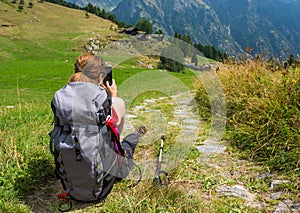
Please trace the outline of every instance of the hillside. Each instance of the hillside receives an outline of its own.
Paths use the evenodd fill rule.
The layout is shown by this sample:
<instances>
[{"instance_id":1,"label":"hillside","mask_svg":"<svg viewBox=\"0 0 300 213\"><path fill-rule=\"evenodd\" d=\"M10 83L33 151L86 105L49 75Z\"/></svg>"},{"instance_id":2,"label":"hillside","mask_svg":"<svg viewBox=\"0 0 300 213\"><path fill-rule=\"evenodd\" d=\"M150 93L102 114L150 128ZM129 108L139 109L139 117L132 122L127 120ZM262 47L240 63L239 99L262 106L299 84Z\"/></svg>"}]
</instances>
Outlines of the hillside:
<instances>
[{"instance_id":1,"label":"hillside","mask_svg":"<svg viewBox=\"0 0 300 213\"><path fill-rule=\"evenodd\" d=\"M33 1L33 7L28 9L27 5L30 2L25 0L24 8L22 12L17 11L18 4L10 4L5 0L1 0L0 3L0 45L1 51L0 53L2 57L14 59L25 59L27 55L26 51L37 51L37 57L42 57L48 54L39 55L40 52L47 52L51 54L61 51L71 52L73 49L77 49L86 43L88 39L88 37L99 33L104 37L114 35L117 34L109 29L113 23L107 20L95 16L91 14L87 18L84 11L71 9L47 2L42 3L38 3L38 1Z\"/></svg>"},{"instance_id":2,"label":"hillside","mask_svg":"<svg viewBox=\"0 0 300 213\"><path fill-rule=\"evenodd\" d=\"M131 132L141 123L146 124L149 129L148 133L141 139L135 152L135 160L142 170L143 174L142 181L134 188L128 187L137 180L135 175L137 171L133 170L132 176L116 185L104 203L89 203L73 202L73 212L167 212L190 213L241 212L253 213L262 212L300 212L299 188L299 111L296 107L299 99L299 67L290 71L284 70L264 72L265 68L260 63L222 66L216 72L193 72L187 68L183 74L156 69L157 58L137 57L130 51L135 47L146 52L147 43L143 41L142 45L128 45L122 53L121 48L112 49L123 59L114 70L114 77L118 84L118 95L127 101L126 131ZM113 23L79 10L74 10L54 4L33 2L33 8L28 8L29 0L25 0L23 11L17 12L18 4L9 4L10 0L0 0L0 166L0 212L58 212L58 195L64 191L54 175L54 162L49 150L49 133L53 126L53 116L50 105L53 94L65 84L73 69L74 60L81 52L81 48L94 38L108 40L114 40L121 35L110 29ZM269 165L252 160L248 161L236 148L230 147L230 136L226 137L224 142L210 136L220 135L216 128L224 125L210 125L209 120L199 115L212 111L213 120L218 122L219 108L223 109L223 94L220 90L217 75L226 83L224 88L230 104L226 106L234 117L228 124L244 123L237 119L245 117L244 121L248 126L234 127L234 136L243 136L236 140L244 145L260 146L251 153L263 153L265 147L269 153L276 149L275 145L289 146L293 151L288 153L280 152L280 156L273 156L271 164L289 169L297 168L287 173L271 172ZM159 145L159 138L163 133L166 137L163 156L162 168L170 174L171 185L158 188L154 181ZM255 121L251 119L254 114L261 122L263 133ZM235 134L237 131L243 133L243 127L248 127L245 134ZM199 56L199 63L208 63L205 59ZM117 58L112 54L105 54L107 58ZM156 50L155 45L148 45L150 50ZM256 143L255 139L262 139L263 144ZM244 142L250 135L251 143ZM211 95L209 101L206 96L207 92ZM194 81L197 74L200 81ZM271 143L271 149L264 144ZM233 110L243 110L237 112L233 115ZM270 131L275 132L270 139ZM288 104L291 99L295 104ZM210 104L218 106L211 108ZM250 130L256 130L252 135ZM246 93L251 94L249 99Z\"/></svg>"},{"instance_id":3,"label":"hillside","mask_svg":"<svg viewBox=\"0 0 300 213\"><path fill-rule=\"evenodd\" d=\"M34 0L32 9L27 7L29 1L25 0L24 8L22 12L17 11L18 4L10 4L5 0L0 0L0 60L1 64L0 69L1 76L0 81L0 93L1 105L15 105L21 102L30 100L43 100L47 96L47 103L52 96L54 91L64 85L68 77L73 71L73 63L76 57L82 52L89 39L97 36L99 40L107 41L110 38L119 34L109 29L115 24L109 21L90 14L87 19L85 11L76 10L45 2L39 4L37 0ZM35 74L33 78L32 72Z\"/></svg>"},{"instance_id":4,"label":"hillside","mask_svg":"<svg viewBox=\"0 0 300 213\"><path fill-rule=\"evenodd\" d=\"M122 0L118 6L112 12L116 15L117 19L135 25L140 18L144 17L151 21L155 29L161 29L169 35L173 36L175 32L189 34L194 42L200 42L206 45L212 45L221 50L233 55L241 53L249 46L253 48L253 53L258 53L267 54L279 57L283 57L289 54L299 54L300 44L300 27L299 23L300 17L300 1L289 1L283 0L265 1L251 0L253 1L239 0L227 0L225 1L215 0Z\"/></svg>"}]
</instances>

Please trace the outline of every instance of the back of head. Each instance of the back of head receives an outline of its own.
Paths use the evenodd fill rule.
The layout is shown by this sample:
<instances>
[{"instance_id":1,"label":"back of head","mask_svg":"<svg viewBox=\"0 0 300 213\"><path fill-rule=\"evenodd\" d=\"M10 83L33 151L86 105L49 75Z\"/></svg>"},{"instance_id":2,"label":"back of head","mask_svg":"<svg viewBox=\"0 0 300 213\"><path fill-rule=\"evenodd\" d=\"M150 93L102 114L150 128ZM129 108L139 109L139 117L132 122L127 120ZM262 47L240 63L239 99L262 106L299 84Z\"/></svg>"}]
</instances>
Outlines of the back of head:
<instances>
[{"instance_id":1,"label":"back of head","mask_svg":"<svg viewBox=\"0 0 300 213\"><path fill-rule=\"evenodd\" d=\"M94 54L90 53L83 53L85 54L80 54L82 55L78 56L74 64L74 69L75 73L81 72L83 68L94 56Z\"/></svg>"},{"instance_id":2,"label":"back of head","mask_svg":"<svg viewBox=\"0 0 300 213\"><path fill-rule=\"evenodd\" d=\"M105 64L104 62L99 56L88 53L82 55L78 57L74 65L75 67L75 74L74 74L70 77L69 82L73 82L76 81L94 83L99 85L102 81L106 75Z\"/></svg>"},{"instance_id":3,"label":"back of head","mask_svg":"<svg viewBox=\"0 0 300 213\"><path fill-rule=\"evenodd\" d=\"M82 73L81 72L77 72L73 74L73 76L72 74L68 80L68 82L78 82Z\"/></svg>"}]
</instances>

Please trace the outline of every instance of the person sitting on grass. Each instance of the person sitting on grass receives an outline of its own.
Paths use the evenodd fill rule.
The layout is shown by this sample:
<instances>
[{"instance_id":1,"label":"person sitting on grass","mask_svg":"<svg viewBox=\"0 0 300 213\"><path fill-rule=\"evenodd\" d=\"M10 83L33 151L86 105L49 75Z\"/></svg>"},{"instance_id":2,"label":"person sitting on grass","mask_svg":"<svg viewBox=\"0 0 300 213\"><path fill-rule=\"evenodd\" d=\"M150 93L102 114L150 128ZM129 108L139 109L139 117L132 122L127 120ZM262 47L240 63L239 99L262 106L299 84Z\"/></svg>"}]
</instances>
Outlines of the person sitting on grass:
<instances>
[{"instance_id":1,"label":"person sitting on grass","mask_svg":"<svg viewBox=\"0 0 300 213\"><path fill-rule=\"evenodd\" d=\"M111 111L113 121L117 129L119 134L121 134L124 126L125 116L125 105L124 100L117 96L117 85L114 79L112 79L112 83L110 86L109 82L103 82L104 78L106 74L105 66L105 62L99 56L89 53L84 53L77 58L74 64L74 74L70 75L69 82L83 82L94 83L107 90L112 99L112 113ZM121 179L126 178L129 172L132 167L132 162L133 156L136 146L139 142L139 138L143 136L147 131L146 125L140 125L136 130L136 131L126 136L121 143L123 149L128 160L126 160L125 165L122 172Z\"/></svg>"}]
</instances>

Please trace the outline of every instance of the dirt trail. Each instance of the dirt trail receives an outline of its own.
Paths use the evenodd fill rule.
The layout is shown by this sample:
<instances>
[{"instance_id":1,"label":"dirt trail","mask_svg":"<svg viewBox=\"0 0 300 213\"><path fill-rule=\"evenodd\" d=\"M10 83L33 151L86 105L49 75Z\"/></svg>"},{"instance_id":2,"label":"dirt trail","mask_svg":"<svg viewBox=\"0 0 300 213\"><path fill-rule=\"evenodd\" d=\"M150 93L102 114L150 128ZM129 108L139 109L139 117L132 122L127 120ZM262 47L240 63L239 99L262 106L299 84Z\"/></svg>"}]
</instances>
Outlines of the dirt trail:
<instances>
[{"instance_id":1,"label":"dirt trail","mask_svg":"<svg viewBox=\"0 0 300 213\"><path fill-rule=\"evenodd\" d=\"M173 104L174 108L174 117L170 120L165 119L165 125L175 125L180 126L181 134L179 137L184 138L185 141L192 142L194 147L201 153L201 167L213 176L219 184L215 189L217 196L230 196L240 198L244 200L246 206L250 206L262 212L272 212L276 213L287 212L300 212L300 203L293 201L289 198L288 192L281 188L280 184L289 182L274 174L269 173L266 167L256 165L254 162L238 158L235 154L227 150L228 142L209 136L200 134L209 131L203 129L201 119L198 115L196 108L195 103L184 94L169 98L150 99L145 101L140 105L129 111L127 115L125 129L132 131L139 117L145 117L146 113L148 118L157 117L159 113L162 113L158 106L161 106L162 100L169 100L163 104ZM269 189L257 189L261 183L269 182ZM150 134L159 137L155 129ZM164 127L160 134L168 128ZM194 189L190 189L194 193L198 193ZM160 119L164 118L161 115Z\"/></svg>"}]
</instances>

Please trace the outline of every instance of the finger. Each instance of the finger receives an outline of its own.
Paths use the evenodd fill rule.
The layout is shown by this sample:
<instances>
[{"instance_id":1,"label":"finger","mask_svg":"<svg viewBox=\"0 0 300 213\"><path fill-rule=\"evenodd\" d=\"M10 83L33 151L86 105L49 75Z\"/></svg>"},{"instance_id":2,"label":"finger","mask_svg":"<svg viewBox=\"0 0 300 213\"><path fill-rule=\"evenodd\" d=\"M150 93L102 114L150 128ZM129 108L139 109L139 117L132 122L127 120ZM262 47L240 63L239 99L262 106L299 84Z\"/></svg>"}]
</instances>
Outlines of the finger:
<instances>
[{"instance_id":1,"label":"finger","mask_svg":"<svg viewBox=\"0 0 300 213\"><path fill-rule=\"evenodd\" d=\"M116 86L115 80L113 78L110 86Z\"/></svg>"}]
</instances>

